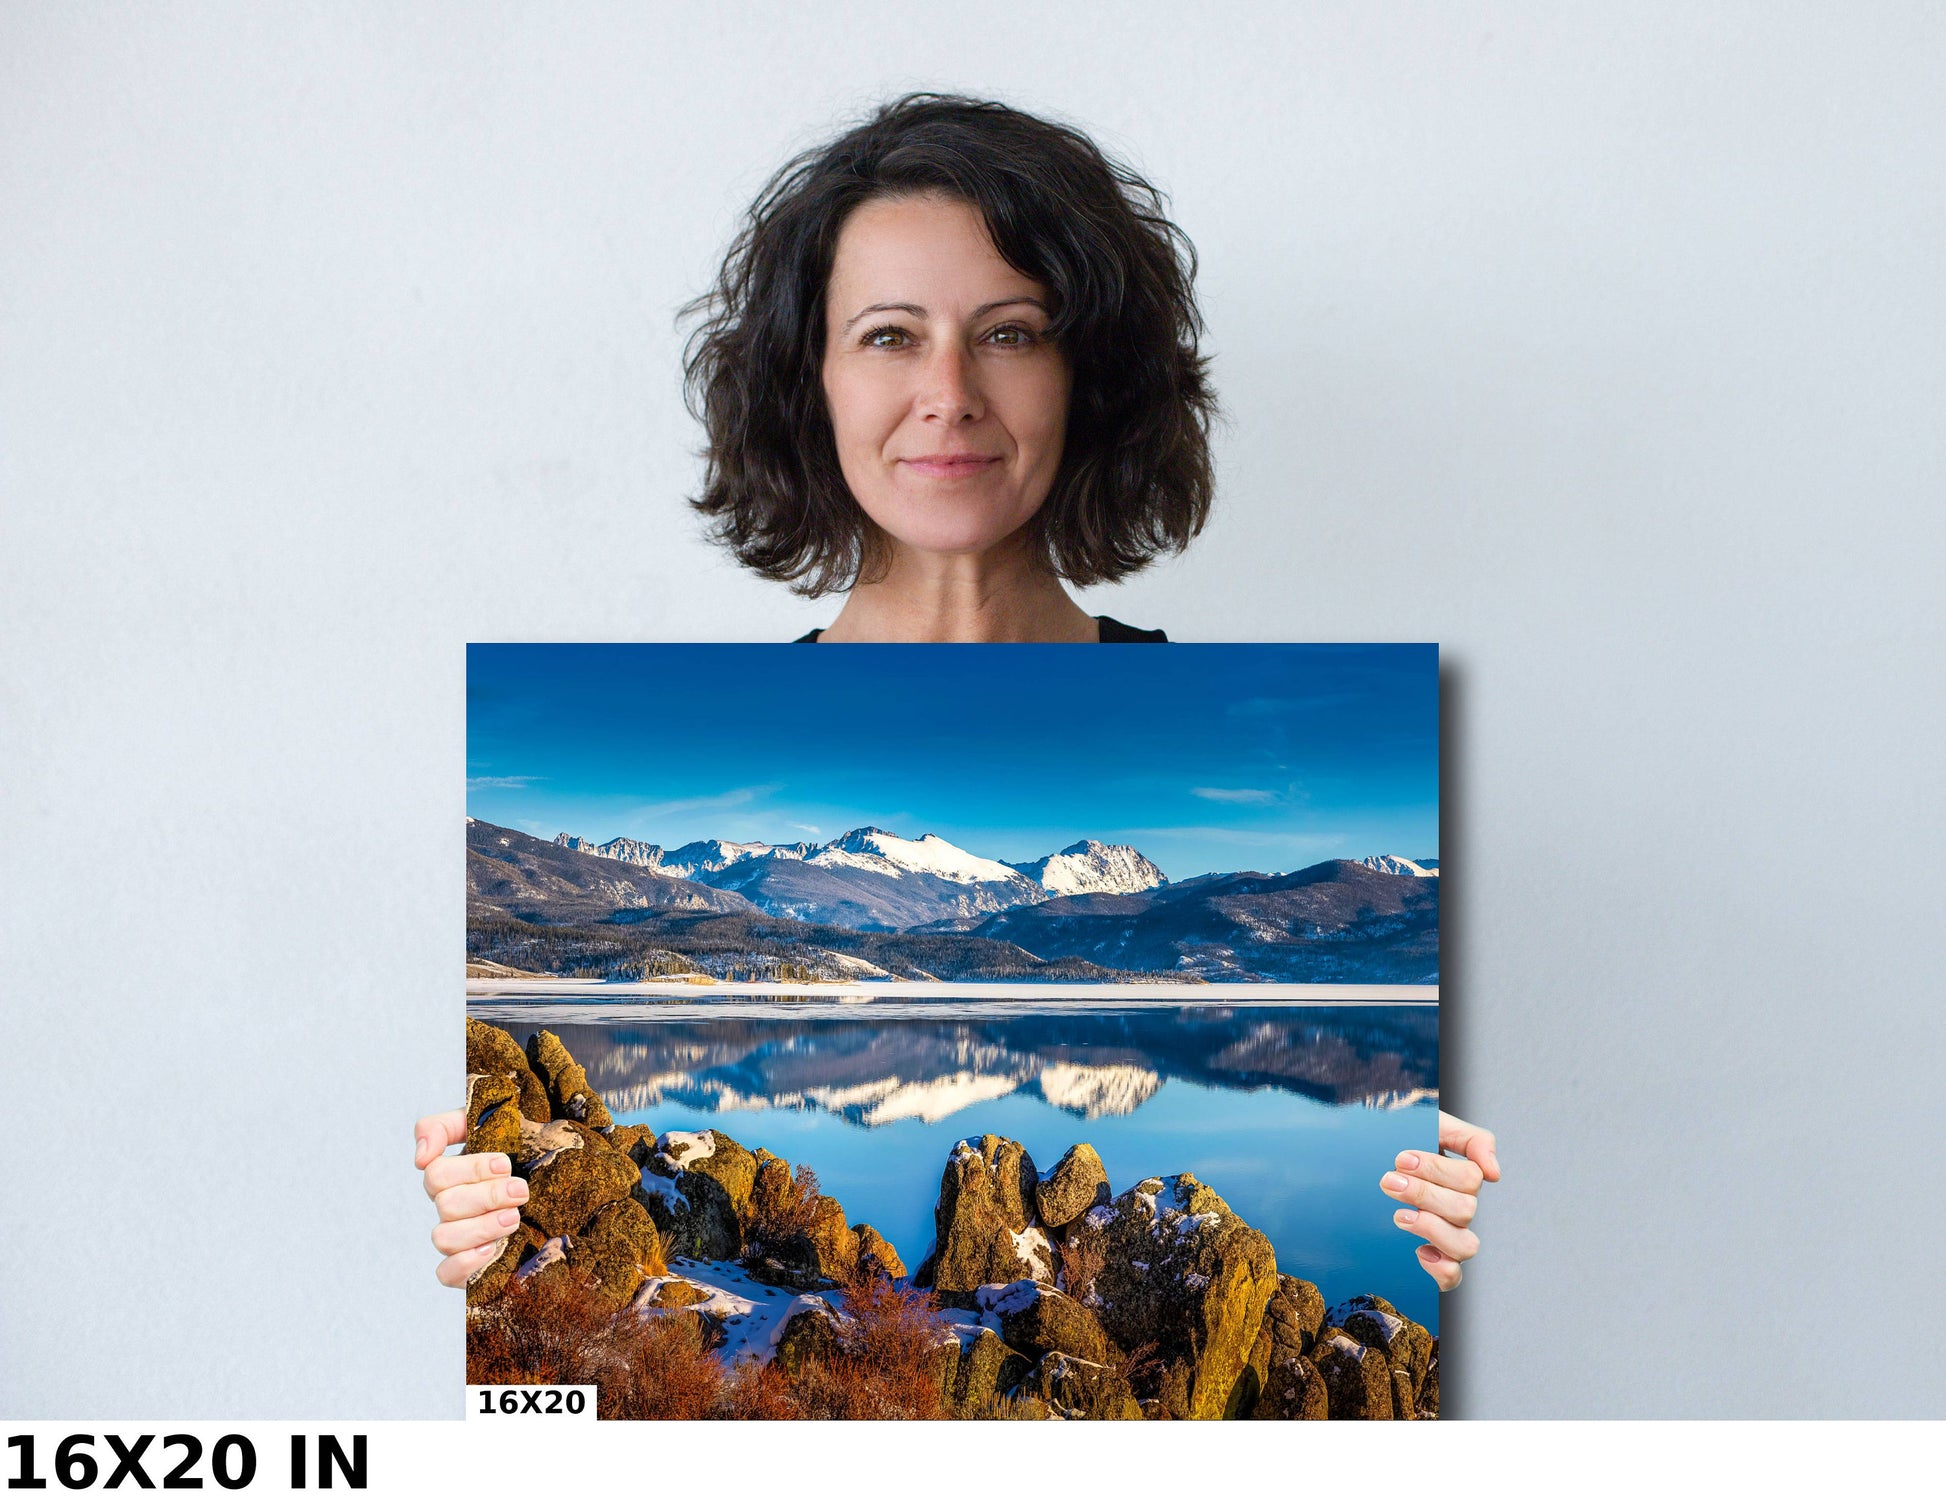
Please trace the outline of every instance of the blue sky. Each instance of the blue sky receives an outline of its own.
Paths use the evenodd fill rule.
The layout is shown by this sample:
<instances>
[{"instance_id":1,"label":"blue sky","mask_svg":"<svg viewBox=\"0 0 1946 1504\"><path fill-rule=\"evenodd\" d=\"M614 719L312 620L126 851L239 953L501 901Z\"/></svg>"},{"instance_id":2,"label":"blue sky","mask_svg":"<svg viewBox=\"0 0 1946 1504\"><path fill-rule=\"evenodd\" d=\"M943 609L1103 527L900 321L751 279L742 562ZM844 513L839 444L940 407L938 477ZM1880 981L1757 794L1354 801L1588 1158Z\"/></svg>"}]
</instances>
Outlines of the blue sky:
<instances>
[{"instance_id":1,"label":"blue sky","mask_svg":"<svg viewBox=\"0 0 1946 1504\"><path fill-rule=\"evenodd\" d=\"M476 644L468 647L467 813L548 839L562 830L600 842L624 834L672 848L697 839L825 842L856 826L875 825L915 839L929 831L981 856L1026 862L1088 837L1135 846L1176 880L1214 871L1295 869L1331 857L1437 855L1437 656L1436 645L1096 645Z\"/></svg>"}]
</instances>

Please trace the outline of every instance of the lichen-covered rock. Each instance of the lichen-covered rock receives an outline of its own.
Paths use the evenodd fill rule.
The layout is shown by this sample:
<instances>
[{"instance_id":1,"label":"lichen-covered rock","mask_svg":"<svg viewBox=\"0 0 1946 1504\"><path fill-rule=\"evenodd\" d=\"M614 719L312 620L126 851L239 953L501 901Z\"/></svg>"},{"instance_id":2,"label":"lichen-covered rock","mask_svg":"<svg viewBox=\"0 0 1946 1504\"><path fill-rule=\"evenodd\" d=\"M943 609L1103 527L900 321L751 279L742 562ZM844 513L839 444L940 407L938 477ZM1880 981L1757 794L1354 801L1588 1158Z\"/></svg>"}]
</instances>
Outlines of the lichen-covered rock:
<instances>
[{"instance_id":1,"label":"lichen-covered rock","mask_svg":"<svg viewBox=\"0 0 1946 1504\"><path fill-rule=\"evenodd\" d=\"M906 1277L907 1270L896 1249L869 1224L861 1222L852 1226L851 1230L856 1239L856 1261L859 1268L895 1281Z\"/></svg>"},{"instance_id":2,"label":"lichen-covered rock","mask_svg":"<svg viewBox=\"0 0 1946 1504\"><path fill-rule=\"evenodd\" d=\"M1264 1235L1244 1222L1216 1193L1189 1174L1145 1180L1107 1205L1092 1209L1064 1230L1069 1267L1098 1266L1085 1302L1111 1339L1129 1353L1154 1342L1160 1362L1184 1393L1157 1395L1183 1418L1215 1418L1237 1413L1255 1398L1255 1377L1245 1378L1270 1300L1277 1292L1274 1250Z\"/></svg>"},{"instance_id":3,"label":"lichen-covered rock","mask_svg":"<svg viewBox=\"0 0 1946 1504\"><path fill-rule=\"evenodd\" d=\"M1382 1349L1359 1343L1341 1328L1327 1325L1313 1345L1310 1358L1327 1387L1330 1419L1386 1420L1393 1419L1393 1390L1390 1366Z\"/></svg>"},{"instance_id":4,"label":"lichen-covered rock","mask_svg":"<svg viewBox=\"0 0 1946 1504\"><path fill-rule=\"evenodd\" d=\"M1419 1389L1417 1417L1422 1420L1438 1420L1440 1412L1439 1373L1439 1339L1435 1337L1432 1341L1427 1373Z\"/></svg>"},{"instance_id":5,"label":"lichen-covered rock","mask_svg":"<svg viewBox=\"0 0 1946 1504\"><path fill-rule=\"evenodd\" d=\"M660 1234L644 1209L632 1199L622 1199L602 1207L573 1237L567 1260L570 1267L592 1274L600 1297L607 1304L617 1308L631 1299L646 1278L667 1273Z\"/></svg>"},{"instance_id":6,"label":"lichen-covered rock","mask_svg":"<svg viewBox=\"0 0 1946 1504\"><path fill-rule=\"evenodd\" d=\"M1411 1408L1416 1413L1417 1390L1426 1377L1433 1339L1427 1328L1404 1317L1382 1298L1374 1295L1360 1295L1340 1303L1332 1309L1327 1318L1329 1324L1340 1327L1360 1343L1377 1347L1384 1351L1391 1367L1405 1370L1409 1376L1415 1402Z\"/></svg>"},{"instance_id":7,"label":"lichen-covered rock","mask_svg":"<svg viewBox=\"0 0 1946 1504\"><path fill-rule=\"evenodd\" d=\"M1097 1364L1107 1361L1110 1346L1099 1322L1085 1307L1057 1289L1026 1280L994 1290L990 1299L988 1289L976 1292L985 1307L999 1314L1002 1340L1027 1356L1037 1358L1049 1352L1060 1352Z\"/></svg>"},{"instance_id":8,"label":"lichen-covered rock","mask_svg":"<svg viewBox=\"0 0 1946 1504\"><path fill-rule=\"evenodd\" d=\"M1034 1366L1027 1358L1010 1347L988 1328L982 1327L961 1349L954 1383L953 1398L956 1409L962 1412L978 1412L1019 1385Z\"/></svg>"},{"instance_id":9,"label":"lichen-covered rock","mask_svg":"<svg viewBox=\"0 0 1946 1504\"><path fill-rule=\"evenodd\" d=\"M723 1188L733 1211L740 1220L748 1216L757 1165L756 1157L727 1134L715 1129L695 1133L677 1132L663 1134L657 1141L658 1155L665 1169L710 1178Z\"/></svg>"},{"instance_id":10,"label":"lichen-covered rock","mask_svg":"<svg viewBox=\"0 0 1946 1504\"><path fill-rule=\"evenodd\" d=\"M640 1181L640 1171L627 1156L613 1149L600 1134L575 1121L557 1120L544 1125L523 1124L520 1156L515 1163L528 1182L529 1196L522 1215L550 1238L580 1230L600 1208L630 1196Z\"/></svg>"},{"instance_id":11,"label":"lichen-covered rock","mask_svg":"<svg viewBox=\"0 0 1946 1504\"><path fill-rule=\"evenodd\" d=\"M1318 1288L1310 1282L1280 1272L1277 1278L1277 1293L1272 1297L1266 1315L1272 1328L1274 1348L1278 1354L1306 1355L1325 1323L1325 1306Z\"/></svg>"},{"instance_id":12,"label":"lichen-covered rock","mask_svg":"<svg viewBox=\"0 0 1946 1504\"><path fill-rule=\"evenodd\" d=\"M552 1111L545 1088L532 1069L523 1050L513 1037L504 1031L469 1017L466 1021L466 1070L468 1074L505 1075L515 1080L519 1090L519 1111L522 1116L534 1122L546 1122L552 1117Z\"/></svg>"},{"instance_id":13,"label":"lichen-covered rock","mask_svg":"<svg viewBox=\"0 0 1946 1504\"><path fill-rule=\"evenodd\" d=\"M554 1116L581 1122L598 1131L612 1128L612 1119L601 1099L589 1085L584 1071L553 1032L544 1029L529 1037L526 1053L529 1064L545 1089Z\"/></svg>"},{"instance_id":14,"label":"lichen-covered rock","mask_svg":"<svg viewBox=\"0 0 1946 1504\"><path fill-rule=\"evenodd\" d=\"M1390 1370L1392 1388L1392 1417L1396 1420L1417 1420L1417 1408L1415 1387L1411 1374L1404 1369L1394 1368Z\"/></svg>"},{"instance_id":15,"label":"lichen-covered rock","mask_svg":"<svg viewBox=\"0 0 1946 1504\"><path fill-rule=\"evenodd\" d=\"M684 1170L674 1174L665 1173L671 1166L666 1157L662 1156L640 1170L630 1195L645 1209L664 1238L668 1256L710 1260L734 1259L741 1254L743 1243L741 1223L724 1187L716 1179Z\"/></svg>"},{"instance_id":16,"label":"lichen-covered rock","mask_svg":"<svg viewBox=\"0 0 1946 1504\"><path fill-rule=\"evenodd\" d=\"M751 1151L755 1166L748 1211L751 1221L760 1224L773 1224L788 1214L798 1200L792 1171L785 1160L760 1147Z\"/></svg>"},{"instance_id":17,"label":"lichen-covered rock","mask_svg":"<svg viewBox=\"0 0 1946 1504\"><path fill-rule=\"evenodd\" d=\"M649 1303L662 1308L680 1308L701 1302L707 1298L707 1292L685 1280L673 1278L658 1282Z\"/></svg>"},{"instance_id":18,"label":"lichen-covered rock","mask_svg":"<svg viewBox=\"0 0 1946 1504\"><path fill-rule=\"evenodd\" d=\"M1101 1159L1090 1144L1080 1143L1071 1147L1048 1173L1039 1179L1035 1189L1035 1200L1039 1220L1045 1228L1061 1228L1095 1206L1107 1204L1111 1198L1110 1186Z\"/></svg>"},{"instance_id":19,"label":"lichen-covered rock","mask_svg":"<svg viewBox=\"0 0 1946 1504\"><path fill-rule=\"evenodd\" d=\"M1061 1352L1046 1353L1019 1388L1022 1397L1039 1399L1054 1414L1067 1419L1140 1419L1144 1416L1125 1379L1111 1367Z\"/></svg>"},{"instance_id":20,"label":"lichen-covered rock","mask_svg":"<svg viewBox=\"0 0 1946 1504\"><path fill-rule=\"evenodd\" d=\"M494 1259L470 1276L466 1289L466 1303L470 1308L491 1301L503 1290L514 1273L538 1244L538 1234L526 1222L522 1222L502 1243Z\"/></svg>"},{"instance_id":21,"label":"lichen-covered rock","mask_svg":"<svg viewBox=\"0 0 1946 1504\"><path fill-rule=\"evenodd\" d=\"M787 1372L795 1374L806 1362L829 1361L841 1352L841 1338L837 1323L831 1311L821 1301L794 1312L785 1322L779 1334L773 1360Z\"/></svg>"},{"instance_id":22,"label":"lichen-covered rock","mask_svg":"<svg viewBox=\"0 0 1946 1504\"><path fill-rule=\"evenodd\" d=\"M466 1082L466 1153L506 1153L511 1159L520 1149L519 1091L517 1082L510 1076L481 1073L468 1075Z\"/></svg>"},{"instance_id":23,"label":"lichen-covered rock","mask_svg":"<svg viewBox=\"0 0 1946 1504\"><path fill-rule=\"evenodd\" d=\"M646 1164L654 1156L657 1136L652 1128L645 1125L619 1125L611 1129L607 1135L610 1145L619 1151L626 1154L639 1166Z\"/></svg>"},{"instance_id":24,"label":"lichen-covered rock","mask_svg":"<svg viewBox=\"0 0 1946 1504\"><path fill-rule=\"evenodd\" d=\"M965 1306L980 1285L1054 1276L1049 1241L1034 1227L1037 1174L1031 1158L1020 1144L991 1134L976 1141L964 1140L955 1146L944 1170L935 1211L935 1254L922 1265L915 1282L936 1288L945 1304Z\"/></svg>"},{"instance_id":25,"label":"lichen-covered rock","mask_svg":"<svg viewBox=\"0 0 1946 1504\"><path fill-rule=\"evenodd\" d=\"M1315 1366L1304 1356L1281 1352L1273 1355L1265 1382L1252 1413L1254 1419L1321 1420L1328 1418L1328 1389Z\"/></svg>"}]
</instances>

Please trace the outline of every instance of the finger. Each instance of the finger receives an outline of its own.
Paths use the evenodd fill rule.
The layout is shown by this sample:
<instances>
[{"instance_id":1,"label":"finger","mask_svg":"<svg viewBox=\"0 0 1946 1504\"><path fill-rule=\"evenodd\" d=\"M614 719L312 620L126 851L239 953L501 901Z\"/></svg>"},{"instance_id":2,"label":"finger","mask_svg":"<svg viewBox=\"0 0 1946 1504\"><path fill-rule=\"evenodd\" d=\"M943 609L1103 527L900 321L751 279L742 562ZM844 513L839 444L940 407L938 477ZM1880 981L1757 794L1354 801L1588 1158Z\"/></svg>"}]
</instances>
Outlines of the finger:
<instances>
[{"instance_id":1,"label":"finger","mask_svg":"<svg viewBox=\"0 0 1946 1504\"><path fill-rule=\"evenodd\" d=\"M1479 1165L1485 1180L1496 1182L1501 1178L1497 1159L1495 1135L1490 1131L1441 1111L1439 1117L1439 1145L1442 1150L1462 1155Z\"/></svg>"},{"instance_id":2,"label":"finger","mask_svg":"<svg viewBox=\"0 0 1946 1504\"><path fill-rule=\"evenodd\" d=\"M442 1221L460 1220L508 1207L517 1207L528 1200L529 1188L525 1180L510 1175L494 1177L488 1180L467 1182L447 1188L432 1198Z\"/></svg>"},{"instance_id":3,"label":"finger","mask_svg":"<svg viewBox=\"0 0 1946 1504\"><path fill-rule=\"evenodd\" d=\"M501 1240L492 1241L447 1257L437 1267L436 1274L440 1283L449 1287L463 1287L473 1274L493 1261L503 1251Z\"/></svg>"},{"instance_id":4,"label":"finger","mask_svg":"<svg viewBox=\"0 0 1946 1504\"><path fill-rule=\"evenodd\" d=\"M1403 1208L1394 1214L1395 1225L1426 1240L1438 1253L1455 1262L1463 1262L1477 1255L1480 1245L1479 1237L1467 1228L1455 1226L1433 1213L1409 1208Z\"/></svg>"},{"instance_id":5,"label":"finger","mask_svg":"<svg viewBox=\"0 0 1946 1504\"><path fill-rule=\"evenodd\" d=\"M422 1118L415 1125L414 1131L416 1143L415 1168L424 1169L449 1146L463 1142L466 1135L466 1123L464 1110L455 1110Z\"/></svg>"},{"instance_id":6,"label":"finger","mask_svg":"<svg viewBox=\"0 0 1946 1504\"><path fill-rule=\"evenodd\" d=\"M1416 1176L1408 1176L1395 1171L1382 1176L1380 1184L1386 1195L1409 1205L1439 1215L1457 1226L1465 1227L1477 1212L1477 1198L1436 1184Z\"/></svg>"},{"instance_id":7,"label":"finger","mask_svg":"<svg viewBox=\"0 0 1946 1504\"><path fill-rule=\"evenodd\" d=\"M473 1249L511 1235L519 1225L519 1213L512 1209L504 1209L480 1216L452 1221L443 1221L436 1225L431 1236L435 1247L443 1254L450 1255Z\"/></svg>"},{"instance_id":8,"label":"finger","mask_svg":"<svg viewBox=\"0 0 1946 1504\"><path fill-rule=\"evenodd\" d=\"M1479 1190L1484 1177L1481 1168L1469 1159L1429 1154L1418 1151L1403 1151L1394 1161L1398 1170L1467 1195L1474 1195Z\"/></svg>"},{"instance_id":9,"label":"finger","mask_svg":"<svg viewBox=\"0 0 1946 1504\"><path fill-rule=\"evenodd\" d=\"M1440 1253L1429 1244L1422 1244L1417 1251L1421 1266L1434 1280L1441 1292L1448 1292L1457 1287L1463 1277L1460 1264Z\"/></svg>"},{"instance_id":10,"label":"finger","mask_svg":"<svg viewBox=\"0 0 1946 1504\"><path fill-rule=\"evenodd\" d=\"M440 1193L456 1185L510 1175L513 1167L509 1158L504 1152L436 1157L426 1168L423 1179L427 1196L436 1199Z\"/></svg>"}]
</instances>

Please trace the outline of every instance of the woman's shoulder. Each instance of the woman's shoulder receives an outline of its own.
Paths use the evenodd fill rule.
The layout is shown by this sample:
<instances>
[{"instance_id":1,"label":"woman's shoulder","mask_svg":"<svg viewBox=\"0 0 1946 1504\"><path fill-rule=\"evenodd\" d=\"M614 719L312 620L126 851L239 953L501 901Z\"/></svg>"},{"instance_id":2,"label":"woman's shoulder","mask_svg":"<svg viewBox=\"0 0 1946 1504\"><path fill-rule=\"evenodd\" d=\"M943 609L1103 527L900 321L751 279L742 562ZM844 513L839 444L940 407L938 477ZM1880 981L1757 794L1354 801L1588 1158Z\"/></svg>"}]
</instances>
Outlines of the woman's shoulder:
<instances>
[{"instance_id":1,"label":"woman's shoulder","mask_svg":"<svg viewBox=\"0 0 1946 1504\"><path fill-rule=\"evenodd\" d=\"M1132 627L1108 616L1096 616L1099 627L1099 642L1104 643L1135 643L1168 642L1166 633L1159 629L1143 629ZM799 643L816 643L821 635L821 629L814 629L793 641Z\"/></svg>"}]
</instances>

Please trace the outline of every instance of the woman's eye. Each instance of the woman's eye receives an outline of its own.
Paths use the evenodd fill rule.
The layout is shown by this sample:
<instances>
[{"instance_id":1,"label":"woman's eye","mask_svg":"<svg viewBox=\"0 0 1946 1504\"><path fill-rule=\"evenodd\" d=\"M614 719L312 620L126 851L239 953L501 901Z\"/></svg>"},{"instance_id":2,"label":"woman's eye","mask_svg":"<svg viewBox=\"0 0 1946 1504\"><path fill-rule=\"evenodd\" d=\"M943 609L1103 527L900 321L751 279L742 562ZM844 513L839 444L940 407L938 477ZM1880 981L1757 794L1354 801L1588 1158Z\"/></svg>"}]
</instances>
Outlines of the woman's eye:
<instances>
[{"instance_id":1,"label":"woman's eye","mask_svg":"<svg viewBox=\"0 0 1946 1504\"><path fill-rule=\"evenodd\" d=\"M988 340L992 343L1009 348L1025 346L1034 343L1035 337L1032 331L1020 325L1008 325L996 329L988 335Z\"/></svg>"},{"instance_id":2,"label":"woman's eye","mask_svg":"<svg viewBox=\"0 0 1946 1504\"><path fill-rule=\"evenodd\" d=\"M905 331L893 326L885 326L868 331L861 342L868 347L885 348L898 348L906 342L907 338Z\"/></svg>"}]
</instances>

